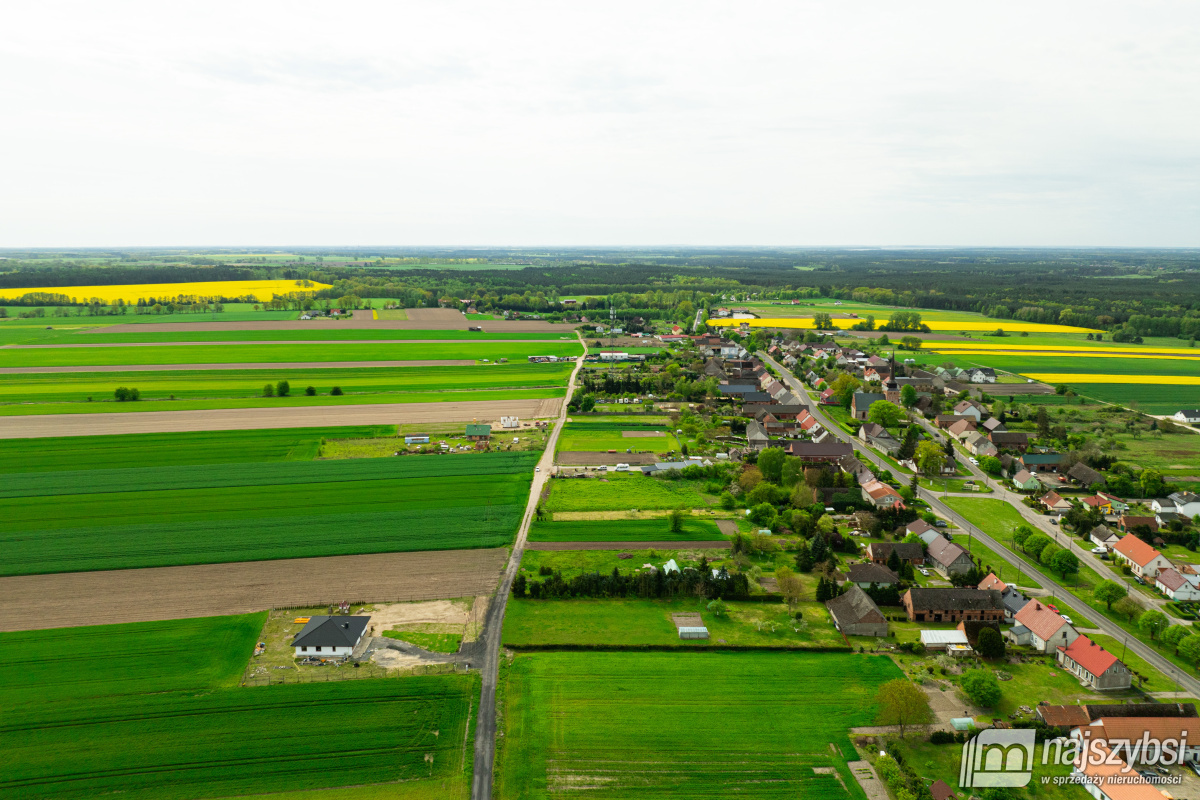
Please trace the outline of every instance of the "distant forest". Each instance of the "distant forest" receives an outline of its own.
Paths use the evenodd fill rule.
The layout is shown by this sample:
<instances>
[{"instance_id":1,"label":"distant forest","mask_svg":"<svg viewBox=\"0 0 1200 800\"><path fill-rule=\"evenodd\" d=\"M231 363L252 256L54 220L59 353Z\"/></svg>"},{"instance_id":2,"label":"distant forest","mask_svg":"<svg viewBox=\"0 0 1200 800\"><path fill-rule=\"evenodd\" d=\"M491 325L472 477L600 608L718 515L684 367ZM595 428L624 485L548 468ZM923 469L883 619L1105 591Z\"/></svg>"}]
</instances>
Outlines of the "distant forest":
<instances>
[{"instance_id":1,"label":"distant forest","mask_svg":"<svg viewBox=\"0 0 1200 800\"><path fill-rule=\"evenodd\" d=\"M76 285L305 278L334 285L325 297L392 297L410 306L428 306L470 298L480 310L500 309L561 314L560 296L594 297L599 308L610 301L625 312L642 309L666 316L751 295L760 300L829 297L916 308L974 311L996 318L1120 329L1144 335L1195 336L1200 332L1200 250L1018 249L883 250L752 248L700 249L649 249L303 248L278 251L292 256L260 255L272 250L150 250L0 251L0 288L57 287Z\"/></svg>"}]
</instances>

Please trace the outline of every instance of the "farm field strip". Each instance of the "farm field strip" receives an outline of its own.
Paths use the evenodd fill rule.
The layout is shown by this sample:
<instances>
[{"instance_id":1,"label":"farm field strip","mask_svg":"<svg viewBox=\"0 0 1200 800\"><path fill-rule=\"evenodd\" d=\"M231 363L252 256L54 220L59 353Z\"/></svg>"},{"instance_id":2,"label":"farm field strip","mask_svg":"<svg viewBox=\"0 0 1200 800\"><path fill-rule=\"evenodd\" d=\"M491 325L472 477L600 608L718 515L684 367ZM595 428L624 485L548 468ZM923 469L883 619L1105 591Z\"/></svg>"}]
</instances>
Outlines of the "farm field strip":
<instances>
[{"instance_id":1,"label":"farm field strip","mask_svg":"<svg viewBox=\"0 0 1200 800\"><path fill-rule=\"evenodd\" d=\"M27 294L36 293L64 295L84 303L95 298L107 303L123 300L127 304L134 304L141 299L175 300L180 297L207 299L254 297L260 301L269 301L275 297L293 294L310 294L333 287L318 282L290 280L266 280L262 281L227 281L150 284L60 286L16 288L0 288L0 299L17 299Z\"/></svg>"},{"instance_id":2,"label":"farm field strip","mask_svg":"<svg viewBox=\"0 0 1200 800\"><path fill-rule=\"evenodd\" d=\"M248 370L236 365L212 365L216 370L174 369L148 373L127 367L117 367L111 372L96 372L94 367L69 369L90 370L70 373L34 373L5 378L0 384L0 403L21 403L62 401L87 402L88 396L109 401L116 386L137 386L144 401L157 397L198 398L202 397L261 396L264 384L287 379L295 395L302 396L306 385L321 387L322 394L327 394L331 386L337 385L347 392L443 391L450 389L564 387L572 367L571 363L557 364L477 366L472 363L467 366L408 366L371 368L330 366L300 367L264 364Z\"/></svg>"},{"instance_id":3,"label":"farm field strip","mask_svg":"<svg viewBox=\"0 0 1200 800\"><path fill-rule=\"evenodd\" d=\"M668 518L662 517L653 519L623 520L595 520L535 521L530 529L529 542L600 542L617 541L622 542L645 541L727 541L713 520L685 518L680 533L670 532Z\"/></svg>"},{"instance_id":4,"label":"farm field strip","mask_svg":"<svg viewBox=\"0 0 1200 800\"><path fill-rule=\"evenodd\" d=\"M252 462L308 461L317 457L323 439L369 439L396 435L396 425L365 426L200 432L132 434L82 437L58 437L24 440L0 439L0 474L23 472L54 472L66 470L109 470L155 466L238 464Z\"/></svg>"},{"instance_id":5,"label":"farm field strip","mask_svg":"<svg viewBox=\"0 0 1200 800\"><path fill-rule=\"evenodd\" d=\"M135 347L242 346L254 346L284 342L291 345L351 345L366 341L380 345L401 345L418 344L423 345L446 344L460 345L465 338L428 338L382 339L375 337L363 337L320 339L306 339L287 337L275 339L268 338L217 340L207 337L201 340L189 341L185 339L163 341L157 340L131 341L79 342L75 341L69 342L29 344L9 344L0 346L2 350L57 349L111 347ZM491 343L512 343L527 344L531 339L481 338L482 342ZM540 340L556 342L563 341L558 338Z\"/></svg>"},{"instance_id":6,"label":"farm field strip","mask_svg":"<svg viewBox=\"0 0 1200 800\"><path fill-rule=\"evenodd\" d=\"M923 349L938 352L957 350L972 351L986 351L990 353L1024 352L1033 353L1040 352L1069 354L1078 353L1089 355L1118 354L1130 356L1168 354L1173 355L1189 355L1193 357L1200 357L1200 352L1193 348L1177 348L1146 346L1135 346L1115 347L1100 345L1093 345L1085 341L1061 345L1021 345L995 344L961 341L951 342L938 342Z\"/></svg>"},{"instance_id":7,"label":"farm field strip","mask_svg":"<svg viewBox=\"0 0 1200 800\"><path fill-rule=\"evenodd\" d=\"M19 416L11 413L22 406L0 406L0 439L22 439L50 437L107 435L127 433L153 433L341 426L470 421L480 419L494 421L507 414L527 419L556 416L564 389L554 390L507 390L494 393L510 399L487 400L487 392L477 391L470 393L471 401L464 402L449 396L442 397L443 402L428 402L429 395L400 395L402 403L355 402L339 405L279 405L270 408L246 399L246 408L217 408L201 410L166 410L180 405L165 405L164 410L145 412L134 403L129 413L44 413L45 406L28 406L29 413ZM87 411L76 404L65 404L61 408ZM511 399L523 395L543 395L526 399ZM237 401L225 401L225 405L235 405Z\"/></svg>"},{"instance_id":8,"label":"farm field strip","mask_svg":"<svg viewBox=\"0 0 1200 800\"><path fill-rule=\"evenodd\" d=\"M679 449L679 441L665 426L647 424L635 418L628 421L612 422L572 421L565 425L558 442L558 451L626 450L664 452Z\"/></svg>"},{"instance_id":9,"label":"farm field strip","mask_svg":"<svg viewBox=\"0 0 1200 800\"><path fill-rule=\"evenodd\" d=\"M220 689L201 694L130 695L22 713L8 713L0 731L5 740L0 795L91 799L116 792L131 800L176 800L362 784L366 775L379 782L430 778L465 783L464 745L470 726L468 716L479 678L458 675L400 679L358 680L251 688Z\"/></svg>"},{"instance_id":10,"label":"farm field strip","mask_svg":"<svg viewBox=\"0 0 1200 800\"><path fill-rule=\"evenodd\" d=\"M468 367L477 365L473 359L457 360L387 361L275 362L244 362L165 364L56 366L10 367L0 368L0 375L75 374L134 374L141 375L148 372L184 372L272 370L366 369L445 367Z\"/></svg>"},{"instance_id":11,"label":"farm field strip","mask_svg":"<svg viewBox=\"0 0 1200 800\"><path fill-rule=\"evenodd\" d=\"M1032 359L1043 358L1068 357L1083 359L1117 359L1171 361L1200 361L1200 353L1188 356L1161 354L1107 352L1071 351L1048 352L1036 351L1023 353L1019 351L961 350L945 351L938 348L933 350L952 356L992 356L997 354L1006 356L1017 355Z\"/></svg>"},{"instance_id":12,"label":"farm field strip","mask_svg":"<svg viewBox=\"0 0 1200 800\"><path fill-rule=\"evenodd\" d=\"M498 758L497 787L499 796L549 797L585 785L589 796L601 798L629 797L668 792L677 798L710 798L718 786L722 795L745 793L760 798L834 798L861 797L845 762L855 754L847 738L847 728L871 722L876 685L901 674L889 659L857 655L770 653L518 653L506 676L503 749ZM698 688L703 686L704 702L692 700ZM813 767L833 768L818 774ZM723 722L710 724L715 715Z\"/></svg>"},{"instance_id":13,"label":"farm field strip","mask_svg":"<svg viewBox=\"0 0 1200 800\"><path fill-rule=\"evenodd\" d=\"M38 473L10 477L14 492L0 499L0 518L7 520L0 541L6 555L0 575L14 575L406 551L497 547L511 541L523 509L537 452L400 459L374 459L229 466L205 480L199 467L158 468L162 476L154 478L149 470L103 470L92 476L63 473ZM471 493L463 497L461 479L470 477ZM72 483L87 493L75 493Z\"/></svg>"},{"instance_id":14,"label":"farm field strip","mask_svg":"<svg viewBox=\"0 0 1200 800\"><path fill-rule=\"evenodd\" d=\"M53 349L0 349L0 367L69 366L147 364L228 363L294 361L300 355L308 363L329 361L438 360L524 359L530 355L580 356L582 351L578 341L555 341L520 343L475 342L392 345L367 342L348 342L307 348L290 342L264 343L234 347L219 345L181 345L154 347L105 346L100 347Z\"/></svg>"},{"instance_id":15,"label":"farm field strip","mask_svg":"<svg viewBox=\"0 0 1200 800\"><path fill-rule=\"evenodd\" d=\"M383 602L455 598L492 594L508 555L504 548L357 555L75 573L45 574L0 578L0 630L6 631L197 617L224 614L243 614L261 609L321 606L343 602Z\"/></svg>"},{"instance_id":16,"label":"farm field strip","mask_svg":"<svg viewBox=\"0 0 1200 800\"><path fill-rule=\"evenodd\" d=\"M1151 384L1185 386L1200 386L1200 375L1141 375L1119 374L1069 373L1027 373L1029 377L1048 383L1088 383L1111 384Z\"/></svg>"},{"instance_id":17,"label":"farm field strip","mask_svg":"<svg viewBox=\"0 0 1200 800\"><path fill-rule=\"evenodd\" d=\"M345 328L337 327L341 323L330 323L302 330L284 329L280 330L200 331L180 330L178 324L168 331L114 331L109 327L96 326L75 332L64 332L54 340L60 342L95 341L95 344L193 342L218 343L237 342L306 341L332 342L355 341L414 342L442 343L470 341L503 342L556 341L564 338L575 342L574 332L566 331L557 335L551 332L484 332L461 330L404 330L400 336L393 329Z\"/></svg>"}]
</instances>

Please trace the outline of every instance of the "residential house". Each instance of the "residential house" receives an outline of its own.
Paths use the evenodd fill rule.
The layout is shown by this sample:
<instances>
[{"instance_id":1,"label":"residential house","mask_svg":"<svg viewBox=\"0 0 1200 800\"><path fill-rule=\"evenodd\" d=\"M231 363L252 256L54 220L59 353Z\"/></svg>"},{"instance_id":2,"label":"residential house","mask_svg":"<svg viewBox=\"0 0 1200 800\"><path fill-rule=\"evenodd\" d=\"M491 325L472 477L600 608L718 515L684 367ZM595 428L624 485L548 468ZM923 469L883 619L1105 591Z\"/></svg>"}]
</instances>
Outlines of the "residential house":
<instances>
[{"instance_id":1,"label":"residential house","mask_svg":"<svg viewBox=\"0 0 1200 800\"><path fill-rule=\"evenodd\" d=\"M931 588L913 587L906 592L901 600L909 620L919 622L958 622L964 620L993 620L998 622L1004 619L1004 611L998 592L966 588Z\"/></svg>"},{"instance_id":2,"label":"residential house","mask_svg":"<svg viewBox=\"0 0 1200 800\"><path fill-rule=\"evenodd\" d=\"M1016 614L1028 603L1029 600L1015 585L1004 583L994 573L990 573L977 587L982 590L994 590L1000 592L1001 598L1005 613L1005 621L1011 621Z\"/></svg>"},{"instance_id":3,"label":"residential house","mask_svg":"<svg viewBox=\"0 0 1200 800\"><path fill-rule=\"evenodd\" d=\"M1186 423L1195 423L1200 422L1200 410L1179 410L1172 416L1175 421Z\"/></svg>"},{"instance_id":4,"label":"residential house","mask_svg":"<svg viewBox=\"0 0 1200 800\"><path fill-rule=\"evenodd\" d=\"M1040 653L1053 653L1057 647L1068 647L1080 634L1059 614L1035 598L1027 603L1014 617L1014 626L1005 633L1016 644L1027 645Z\"/></svg>"},{"instance_id":5,"label":"residential house","mask_svg":"<svg viewBox=\"0 0 1200 800\"><path fill-rule=\"evenodd\" d=\"M472 423L465 426L465 438L474 441L489 441L491 434L491 428L490 424L482 424Z\"/></svg>"},{"instance_id":6,"label":"residential house","mask_svg":"<svg viewBox=\"0 0 1200 800\"><path fill-rule=\"evenodd\" d=\"M934 422L937 427L944 430L949 428L956 423L963 420L968 420L975 421L973 417L954 414L941 414L934 417Z\"/></svg>"},{"instance_id":7,"label":"residential house","mask_svg":"<svg viewBox=\"0 0 1200 800\"><path fill-rule=\"evenodd\" d=\"M901 445L884 427L875 423L868 422L860 427L858 436L863 442L880 449L890 454L896 452Z\"/></svg>"},{"instance_id":8,"label":"residential house","mask_svg":"<svg viewBox=\"0 0 1200 800\"><path fill-rule=\"evenodd\" d=\"M935 540L942 539L947 539L949 538L936 529L932 529L925 530L917 534L923 544L927 549Z\"/></svg>"},{"instance_id":9,"label":"residential house","mask_svg":"<svg viewBox=\"0 0 1200 800\"><path fill-rule=\"evenodd\" d=\"M1092 529L1089 535L1089 539L1097 545L1109 548L1113 547L1122 535L1112 530L1105 525L1101 524Z\"/></svg>"},{"instance_id":10,"label":"residential house","mask_svg":"<svg viewBox=\"0 0 1200 800\"><path fill-rule=\"evenodd\" d=\"M1176 492L1169 495L1169 499L1174 502L1176 513L1189 518L1192 518L1200 514L1200 495L1192 492Z\"/></svg>"},{"instance_id":11,"label":"residential house","mask_svg":"<svg viewBox=\"0 0 1200 800\"><path fill-rule=\"evenodd\" d=\"M883 637L888 637L888 624L886 619L869 595L858 586L854 586L846 592L826 602L836 628L845 635Z\"/></svg>"},{"instance_id":12,"label":"residential house","mask_svg":"<svg viewBox=\"0 0 1200 800\"><path fill-rule=\"evenodd\" d=\"M964 442L965 448L974 455L978 457L996 456L999 452L998 448L987 438L985 434L979 431L974 431L967 436Z\"/></svg>"},{"instance_id":13,"label":"residential house","mask_svg":"<svg viewBox=\"0 0 1200 800\"><path fill-rule=\"evenodd\" d=\"M1100 734L1101 738L1094 740L1088 750L1089 757L1075 761L1069 777L1073 783L1079 785L1095 800L1163 800L1164 795L1155 784L1146 779L1142 774L1131 769ZM1070 735L1079 735L1079 729L1075 729Z\"/></svg>"},{"instance_id":14,"label":"residential house","mask_svg":"<svg viewBox=\"0 0 1200 800\"><path fill-rule=\"evenodd\" d=\"M1115 559L1130 565L1133 573L1147 580L1154 580L1160 569L1167 569L1173 566L1164 555L1133 534L1127 534L1115 543L1112 548Z\"/></svg>"},{"instance_id":15,"label":"residential house","mask_svg":"<svg viewBox=\"0 0 1200 800\"><path fill-rule=\"evenodd\" d=\"M1094 495L1088 497L1082 498L1081 502L1084 506L1100 511L1103 515L1108 515L1112 514L1112 506L1110 501L1099 495Z\"/></svg>"},{"instance_id":16,"label":"residential house","mask_svg":"<svg viewBox=\"0 0 1200 800\"><path fill-rule=\"evenodd\" d=\"M1067 671L1095 690L1104 691L1128 689L1132 684L1132 671L1112 653L1090 639L1085 635L1079 635L1070 645L1057 647L1057 661Z\"/></svg>"},{"instance_id":17,"label":"residential house","mask_svg":"<svg viewBox=\"0 0 1200 800\"><path fill-rule=\"evenodd\" d=\"M886 399L884 395L880 393L855 392L853 396L851 407L852 417L857 420L863 421L867 420L870 405L875 402L882 401Z\"/></svg>"},{"instance_id":18,"label":"residential house","mask_svg":"<svg viewBox=\"0 0 1200 800\"><path fill-rule=\"evenodd\" d=\"M848 454L838 461L838 465L841 470L846 473L854 476L859 485L865 483L874 478L874 473L852 454Z\"/></svg>"},{"instance_id":19,"label":"residential house","mask_svg":"<svg viewBox=\"0 0 1200 800\"><path fill-rule=\"evenodd\" d=\"M1200 575L1196 575L1193 570L1188 574L1183 574L1175 567L1159 570L1155 582L1155 586L1174 601L1200 601Z\"/></svg>"},{"instance_id":20,"label":"residential house","mask_svg":"<svg viewBox=\"0 0 1200 800\"><path fill-rule=\"evenodd\" d=\"M853 454L853 447L850 443L832 441L819 443L815 442L795 441L787 443L786 449L787 453L800 459L804 463L808 464L827 463L831 464L838 463L843 457Z\"/></svg>"},{"instance_id":21,"label":"residential house","mask_svg":"<svg viewBox=\"0 0 1200 800\"><path fill-rule=\"evenodd\" d=\"M1149 741L1180 742L1182 751L1175 763L1200 762L1200 718L1179 716L1175 703L1162 703L1166 710L1177 712L1170 715L1157 714L1142 716L1108 715L1094 719L1087 725L1074 729L1070 735L1075 738L1090 738L1094 746L1101 741L1114 742L1128 741L1132 744L1146 737ZM1157 763L1160 753L1156 752L1159 748L1133 747L1131 751L1137 764ZM1120 774L1128 778L1136 777L1137 773L1127 769L1121 759L1115 759L1112 775ZM1129 707L1112 704L1109 708L1116 707L1125 712ZM1163 800L1163 794L1151 787L1159 800ZM1125 796L1117 795L1110 800L1126 800ZM1130 752L1122 748L1123 755L1130 758ZM1088 706L1089 715L1097 706ZM1105 758L1112 765L1114 760ZM1088 762L1099 759L1088 758ZM1084 731L1092 735L1085 736Z\"/></svg>"},{"instance_id":22,"label":"residential house","mask_svg":"<svg viewBox=\"0 0 1200 800\"><path fill-rule=\"evenodd\" d=\"M1062 459L1062 454L1057 452L1035 453L1030 453L1026 452L1021 456L1019 460L1022 466L1032 472L1057 472Z\"/></svg>"},{"instance_id":23,"label":"residential house","mask_svg":"<svg viewBox=\"0 0 1200 800\"><path fill-rule=\"evenodd\" d=\"M1018 490L1027 491L1037 491L1042 488L1042 484L1029 470L1021 469L1011 479L1014 485Z\"/></svg>"},{"instance_id":24,"label":"residential house","mask_svg":"<svg viewBox=\"0 0 1200 800\"><path fill-rule=\"evenodd\" d=\"M947 577L953 574L965 573L974 567L974 563L967 551L956 543L949 541L943 537L937 536L928 543L927 548L926 560L933 568Z\"/></svg>"},{"instance_id":25,"label":"residential house","mask_svg":"<svg viewBox=\"0 0 1200 800\"><path fill-rule=\"evenodd\" d=\"M873 585L882 586L891 586L899 583L900 579L898 575L886 566L871 562L857 563L850 565L846 577L847 581L861 588L869 588Z\"/></svg>"},{"instance_id":26,"label":"residential house","mask_svg":"<svg viewBox=\"0 0 1200 800\"><path fill-rule=\"evenodd\" d=\"M963 400L954 406L954 414L962 416L969 416L973 418L976 423L981 422L985 413L981 404L972 400Z\"/></svg>"},{"instance_id":27,"label":"residential house","mask_svg":"<svg viewBox=\"0 0 1200 800\"><path fill-rule=\"evenodd\" d=\"M770 440L768 435L762 425L756 420L751 420L746 427L747 441L749 449L759 451L766 448L769 444Z\"/></svg>"},{"instance_id":28,"label":"residential house","mask_svg":"<svg viewBox=\"0 0 1200 800\"><path fill-rule=\"evenodd\" d=\"M333 616L321 615L310 617L303 627L294 637L292 643L296 657L343 658L350 656L361 640L370 620L370 616Z\"/></svg>"},{"instance_id":29,"label":"residential house","mask_svg":"<svg viewBox=\"0 0 1200 800\"><path fill-rule=\"evenodd\" d=\"M920 535L928 531L938 532L935 527L924 520L919 518L905 525L904 532L905 536L911 534Z\"/></svg>"},{"instance_id":30,"label":"residential house","mask_svg":"<svg viewBox=\"0 0 1200 800\"><path fill-rule=\"evenodd\" d=\"M1136 527L1144 525L1155 533L1159 530L1159 526L1155 517L1121 514L1118 518L1118 527L1122 532L1127 533Z\"/></svg>"},{"instance_id":31,"label":"residential house","mask_svg":"<svg viewBox=\"0 0 1200 800\"><path fill-rule=\"evenodd\" d=\"M1062 514L1067 512L1073 507L1070 502L1055 492L1053 490L1039 499L1040 504L1053 514Z\"/></svg>"},{"instance_id":32,"label":"residential house","mask_svg":"<svg viewBox=\"0 0 1200 800\"><path fill-rule=\"evenodd\" d=\"M989 440L999 448L1013 450L1020 452L1025 452L1029 445L1027 432L1015 431L1011 432L1002 430L995 430L988 434Z\"/></svg>"},{"instance_id":33,"label":"residential house","mask_svg":"<svg viewBox=\"0 0 1200 800\"><path fill-rule=\"evenodd\" d=\"M971 383L996 383L997 377L994 369L983 367L974 367L966 370L965 379Z\"/></svg>"},{"instance_id":34,"label":"residential house","mask_svg":"<svg viewBox=\"0 0 1200 800\"><path fill-rule=\"evenodd\" d=\"M986 434L998 431L1005 431L1006 429L1004 423L997 417L990 417L980 423L980 430Z\"/></svg>"},{"instance_id":35,"label":"residential house","mask_svg":"<svg viewBox=\"0 0 1200 800\"><path fill-rule=\"evenodd\" d=\"M964 419L954 423L948 428L947 433L956 440L961 442L965 440L969 434L976 432L977 428L976 421L969 419Z\"/></svg>"},{"instance_id":36,"label":"residential house","mask_svg":"<svg viewBox=\"0 0 1200 800\"><path fill-rule=\"evenodd\" d=\"M1067 476L1083 487L1091 489L1094 486L1103 484L1105 480L1102 474L1081 462L1077 462L1067 473Z\"/></svg>"},{"instance_id":37,"label":"residential house","mask_svg":"<svg viewBox=\"0 0 1200 800\"><path fill-rule=\"evenodd\" d=\"M900 561L918 565L923 562L925 549L923 544L914 542L910 543L902 542L873 542L867 545L866 552L871 561L877 564L886 565L890 559L892 553L895 552Z\"/></svg>"},{"instance_id":38,"label":"residential house","mask_svg":"<svg viewBox=\"0 0 1200 800\"><path fill-rule=\"evenodd\" d=\"M1111 505L1113 514L1122 514L1129 510L1129 505L1119 498L1106 492L1097 492L1097 496L1101 497L1108 501Z\"/></svg>"},{"instance_id":39,"label":"residential house","mask_svg":"<svg viewBox=\"0 0 1200 800\"><path fill-rule=\"evenodd\" d=\"M903 498L894 488L878 480L873 480L861 485L862 498L878 508L889 509L904 507Z\"/></svg>"}]
</instances>

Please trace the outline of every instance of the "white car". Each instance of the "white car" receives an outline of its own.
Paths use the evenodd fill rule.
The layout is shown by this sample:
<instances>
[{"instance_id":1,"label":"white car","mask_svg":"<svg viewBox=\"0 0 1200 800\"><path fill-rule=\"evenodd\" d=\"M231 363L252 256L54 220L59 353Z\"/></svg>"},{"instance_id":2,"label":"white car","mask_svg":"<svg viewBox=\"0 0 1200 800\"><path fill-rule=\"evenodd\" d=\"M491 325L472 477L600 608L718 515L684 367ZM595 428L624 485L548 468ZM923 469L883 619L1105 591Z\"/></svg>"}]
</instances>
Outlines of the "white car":
<instances>
[{"instance_id":1,"label":"white car","mask_svg":"<svg viewBox=\"0 0 1200 800\"><path fill-rule=\"evenodd\" d=\"M540 472L540 466L535 466L535 472Z\"/></svg>"},{"instance_id":2,"label":"white car","mask_svg":"<svg viewBox=\"0 0 1200 800\"><path fill-rule=\"evenodd\" d=\"M927 569L923 568L919 568L919 572L923 575L929 577L930 573Z\"/></svg>"},{"instance_id":3,"label":"white car","mask_svg":"<svg viewBox=\"0 0 1200 800\"><path fill-rule=\"evenodd\" d=\"M1107 548L1103 546L1099 546L1091 549L1091 553L1097 555L1103 555L1107 553Z\"/></svg>"},{"instance_id":4,"label":"white car","mask_svg":"<svg viewBox=\"0 0 1200 800\"><path fill-rule=\"evenodd\" d=\"M979 464L978 459L974 457L970 457L969 460L972 464L977 465Z\"/></svg>"},{"instance_id":5,"label":"white car","mask_svg":"<svg viewBox=\"0 0 1200 800\"><path fill-rule=\"evenodd\" d=\"M1073 625L1073 621L1070 616L1064 614L1060 614L1060 617L1066 622Z\"/></svg>"}]
</instances>

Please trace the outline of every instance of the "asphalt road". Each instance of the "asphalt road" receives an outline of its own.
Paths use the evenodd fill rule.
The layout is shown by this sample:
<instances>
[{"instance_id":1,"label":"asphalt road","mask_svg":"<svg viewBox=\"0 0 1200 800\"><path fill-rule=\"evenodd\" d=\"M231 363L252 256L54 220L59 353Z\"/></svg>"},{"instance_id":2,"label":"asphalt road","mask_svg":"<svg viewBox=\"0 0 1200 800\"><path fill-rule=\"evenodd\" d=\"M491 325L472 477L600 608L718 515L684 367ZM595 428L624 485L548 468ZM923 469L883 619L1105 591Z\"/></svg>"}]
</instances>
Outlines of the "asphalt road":
<instances>
[{"instance_id":1,"label":"asphalt road","mask_svg":"<svg viewBox=\"0 0 1200 800\"><path fill-rule=\"evenodd\" d=\"M1072 595L1067 588L1035 566L1021 558L940 501L938 493L920 489L919 496L931 505L932 509L978 539L1011 565L1020 569L1057 596L1067 598ZM1090 616L1097 628L1118 641L1127 642L1128 648L1180 685L1183 690L1196 697L1200 697L1200 681L1176 666L1145 644L1108 619L1093 612ZM775 368L795 394L810 407L820 423L835 437L852 444L860 460L865 460L882 469L892 469L869 449L822 414L819 405L813 402L805 386L784 367L765 354L759 353L761 359ZM996 492L991 496L1006 500L1025 516L1026 509L1018 500L1014 503L1011 498L1021 496L1006 492ZM1113 575L1105 566L1103 574ZM972 469L982 478L982 473ZM1074 550L1079 555L1079 547Z\"/></svg>"},{"instance_id":2,"label":"asphalt road","mask_svg":"<svg viewBox=\"0 0 1200 800\"><path fill-rule=\"evenodd\" d=\"M507 600L524 551L532 518L546 482L553 467L556 444L566 418L568 404L584 361L580 356L571 375L566 394L562 401L558 418L549 436L532 483L529 500L503 576L487 614L476 652L482 660L478 665L482 676L482 685L478 719L476 728L472 800L491 800L497 728L496 707L496 694L502 630ZM580 337L586 355L587 345Z\"/></svg>"}]
</instances>

